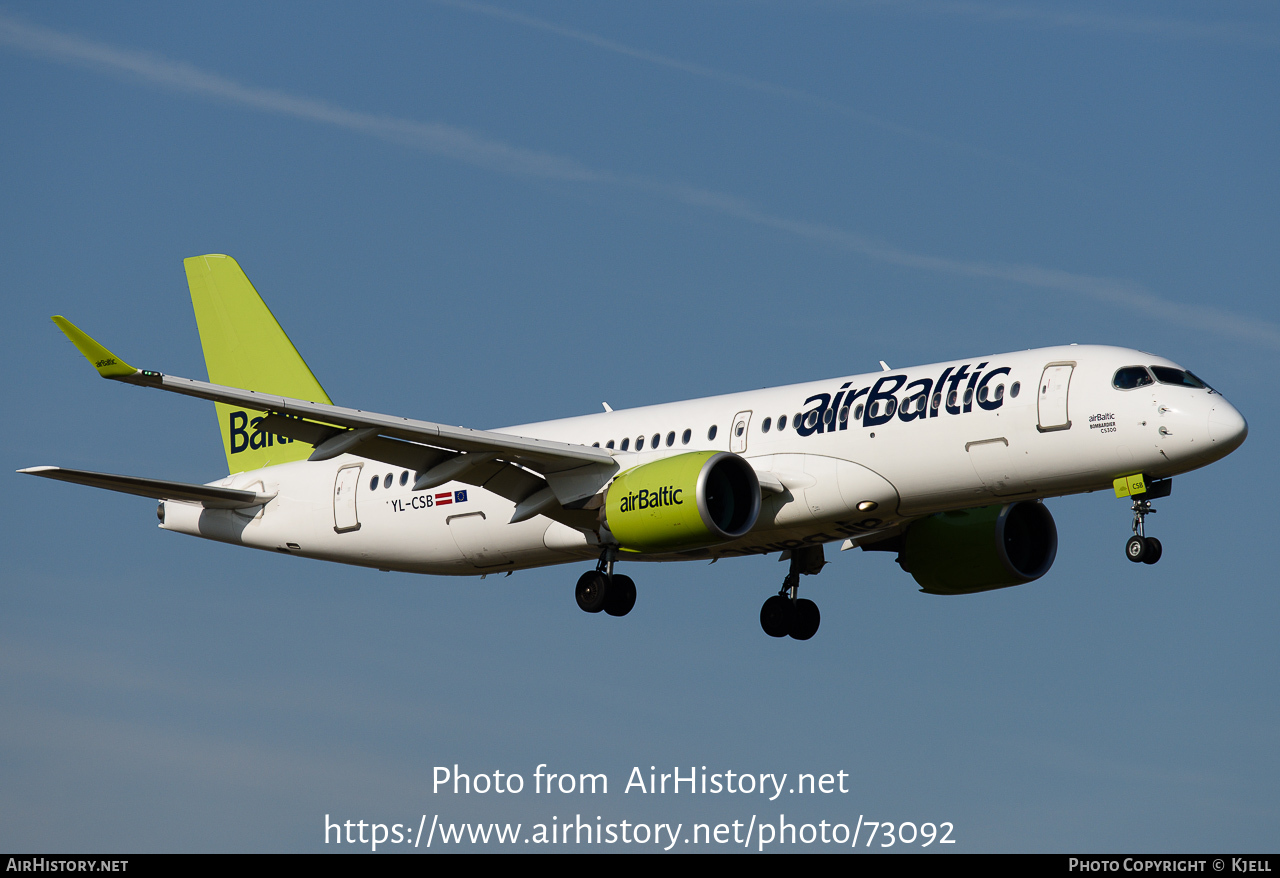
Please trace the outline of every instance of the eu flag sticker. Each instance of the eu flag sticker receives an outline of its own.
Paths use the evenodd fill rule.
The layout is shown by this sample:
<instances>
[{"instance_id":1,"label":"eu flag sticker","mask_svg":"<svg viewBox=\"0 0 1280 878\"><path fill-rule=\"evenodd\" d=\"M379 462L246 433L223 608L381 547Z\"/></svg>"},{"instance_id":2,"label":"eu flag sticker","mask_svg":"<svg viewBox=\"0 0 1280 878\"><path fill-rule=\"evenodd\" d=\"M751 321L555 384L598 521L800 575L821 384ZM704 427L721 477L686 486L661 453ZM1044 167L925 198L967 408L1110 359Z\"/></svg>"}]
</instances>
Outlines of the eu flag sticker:
<instances>
[{"instance_id":1,"label":"eu flag sticker","mask_svg":"<svg viewBox=\"0 0 1280 878\"><path fill-rule=\"evenodd\" d=\"M459 490L454 492L454 502L458 503L467 502L467 494L466 490Z\"/></svg>"}]
</instances>

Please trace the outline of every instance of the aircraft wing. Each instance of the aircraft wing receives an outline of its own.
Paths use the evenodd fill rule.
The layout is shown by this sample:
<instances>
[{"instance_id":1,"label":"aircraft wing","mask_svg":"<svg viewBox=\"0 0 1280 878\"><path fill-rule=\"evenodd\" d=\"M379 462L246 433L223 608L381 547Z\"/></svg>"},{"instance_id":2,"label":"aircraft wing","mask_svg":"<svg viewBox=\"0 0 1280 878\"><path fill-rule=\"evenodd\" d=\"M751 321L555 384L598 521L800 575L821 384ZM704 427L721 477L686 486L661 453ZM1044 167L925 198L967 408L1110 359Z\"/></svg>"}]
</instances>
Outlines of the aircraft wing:
<instances>
[{"instance_id":1,"label":"aircraft wing","mask_svg":"<svg viewBox=\"0 0 1280 878\"><path fill-rule=\"evenodd\" d=\"M262 505L274 498L276 494L264 494L251 491L138 477L101 473L50 466L39 466L18 470L17 472L162 500L179 500L200 502L207 508L235 509Z\"/></svg>"},{"instance_id":2,"label":"aircraft wing","mask_svg":"<svg viewBox=\"0 0 1280 878\"><path fill-rule=\"evenodd\" d=\"M441 424L245 390L133 368L61 316L52 319L105 378L269 413L262 428L316 445L311 460L324 460L346 452L392 462L414 459L424 471L415 486L420 489L455 479L469 482L476 470L501 469L504 461L542 475L559 504L569 504L595 495L619 468L609 452L599 448ZM513 492L527 499L527 485L519 485ZM409 442L421 449L413 452Z\"/></svg>"}]
</instances>

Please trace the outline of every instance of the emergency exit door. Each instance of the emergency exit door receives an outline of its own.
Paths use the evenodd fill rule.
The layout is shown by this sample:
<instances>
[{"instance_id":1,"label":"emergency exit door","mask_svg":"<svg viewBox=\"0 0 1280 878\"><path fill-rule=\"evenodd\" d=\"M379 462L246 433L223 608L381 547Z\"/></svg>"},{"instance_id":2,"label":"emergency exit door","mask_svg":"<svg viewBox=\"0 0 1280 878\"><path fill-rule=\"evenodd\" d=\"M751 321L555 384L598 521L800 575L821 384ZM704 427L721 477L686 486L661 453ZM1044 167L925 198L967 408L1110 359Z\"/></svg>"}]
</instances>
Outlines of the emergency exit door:
<instances>
[{"instance_id":1,"label":"emergency exit door","mask_svg":"<svg viewBox=\"0 0 1280 878\"><path fill-rule=\"evenodd\" d=\"M357 513L356 500L356 493L362 465L345 466L339 470L335 479L334 500L335 531L342 532L358 530L360 526Z\"/></svg>"}]
</instances>

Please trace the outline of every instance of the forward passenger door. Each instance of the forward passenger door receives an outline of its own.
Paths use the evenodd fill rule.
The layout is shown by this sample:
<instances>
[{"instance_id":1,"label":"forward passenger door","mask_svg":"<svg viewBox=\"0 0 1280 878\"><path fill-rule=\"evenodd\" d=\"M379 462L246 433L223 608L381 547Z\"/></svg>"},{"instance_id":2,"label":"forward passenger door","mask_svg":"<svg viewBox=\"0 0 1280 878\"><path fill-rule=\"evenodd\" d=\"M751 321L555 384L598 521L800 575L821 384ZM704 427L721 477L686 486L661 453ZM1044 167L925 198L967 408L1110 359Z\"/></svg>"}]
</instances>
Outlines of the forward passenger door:
<instances>
[{"instance_id":1,"label":"forward passenger door","mask_svg":"<svg viewBox=\"0 0 1280 878\"><path fill-rule=\"evenodd\" d=\"M1068 394L1074 363L1050 363L1045 368L1040 381L1038 399L1038 430L1045 432L1070 429L1071 423L1068 416Z\"/></svg>"}]
</instances>

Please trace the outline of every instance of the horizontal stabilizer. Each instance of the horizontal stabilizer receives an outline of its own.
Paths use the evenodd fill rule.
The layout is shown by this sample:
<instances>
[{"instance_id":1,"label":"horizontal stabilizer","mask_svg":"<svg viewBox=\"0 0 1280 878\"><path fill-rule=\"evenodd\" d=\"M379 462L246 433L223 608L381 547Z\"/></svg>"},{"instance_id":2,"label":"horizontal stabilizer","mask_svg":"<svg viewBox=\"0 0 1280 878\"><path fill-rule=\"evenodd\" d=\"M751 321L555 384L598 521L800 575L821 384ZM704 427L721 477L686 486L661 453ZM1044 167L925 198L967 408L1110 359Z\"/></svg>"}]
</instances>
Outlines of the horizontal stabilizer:
<instances>
[{"instance_id":1,"label":"horizontal stabilizer","mask_svg":"<svg viewBox=\"0 0 1280 878\"><path fill-rule=\"evenodd\" d=\"M100 473L49 466L38 466L17 471L22 473L161 500L178 500L201 502L205 507L227 509L244 508L265 504L277 495L243 490L138 477Z\"/></svg>"}]
</instances>

